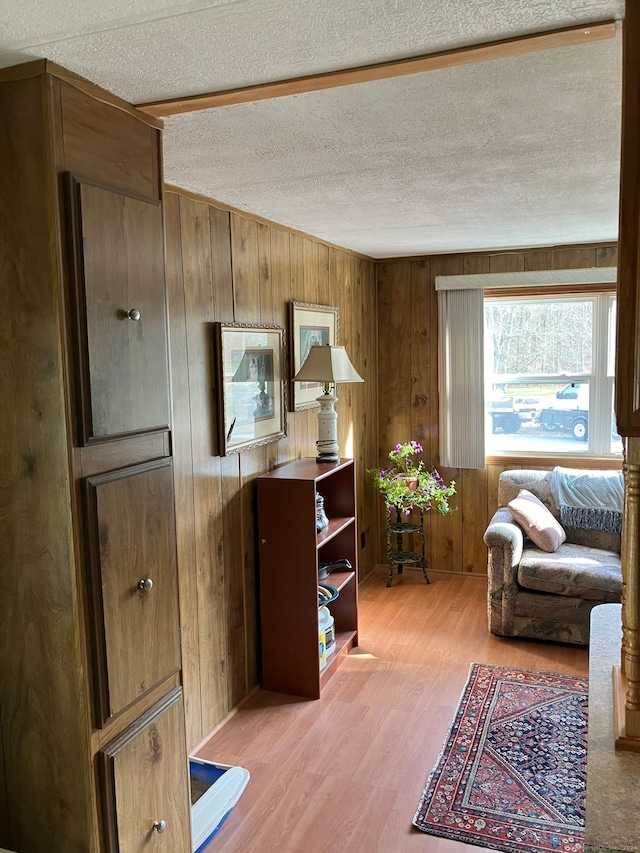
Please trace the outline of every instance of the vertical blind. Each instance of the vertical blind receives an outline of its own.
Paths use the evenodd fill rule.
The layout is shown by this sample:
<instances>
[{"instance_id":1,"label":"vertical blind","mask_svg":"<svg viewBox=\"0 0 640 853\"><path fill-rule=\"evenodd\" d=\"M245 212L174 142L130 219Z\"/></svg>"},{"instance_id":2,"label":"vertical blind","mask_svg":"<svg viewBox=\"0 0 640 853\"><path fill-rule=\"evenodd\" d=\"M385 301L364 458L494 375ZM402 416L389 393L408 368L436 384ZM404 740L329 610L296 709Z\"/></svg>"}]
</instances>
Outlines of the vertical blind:
<instances>
[{"instance_id":1,"label":"vertical blind","mask_svg":"<svg viewBox=\"0 0 640 853\"><path fill-rule=\"evenodd\" d=\"M483 290L464 290L443 290L438 292L439 356L439 390L440 464L447 467L462 468L485 468L484 408L483 309Z\"/></svg>"}]
</instances>

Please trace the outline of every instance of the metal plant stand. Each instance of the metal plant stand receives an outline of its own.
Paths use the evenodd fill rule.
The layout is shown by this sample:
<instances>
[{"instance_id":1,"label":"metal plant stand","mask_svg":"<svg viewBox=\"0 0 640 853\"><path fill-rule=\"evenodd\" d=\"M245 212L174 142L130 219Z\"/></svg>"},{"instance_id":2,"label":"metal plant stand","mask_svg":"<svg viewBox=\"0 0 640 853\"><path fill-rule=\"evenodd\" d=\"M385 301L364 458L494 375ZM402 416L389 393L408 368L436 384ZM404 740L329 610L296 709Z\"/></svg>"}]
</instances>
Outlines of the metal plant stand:
<instances>
[{"instance_id":1,"label":"metal plant stand","mask_svg":"<svg viewBox=\"0 0 640 853\"><path fill-rule=\"evenodd\" d=\"M424 510L420 508L420 523L403 522L401 513L397 512L395 522L393 518L393 511L388 507L386 511L387 529L387 552L389 569L386 586L391 588L393 577L393 570L396 565L398 575L402 574L404 565L416 563L420 564L426 584L430 583L426 570L424 524ZM404 551L402 547L402 536L415 533L419 533L421 537L421 553ZM394 533L396 538L396 550L392 549L392 537Z\"/></svg>"}]
</instances>

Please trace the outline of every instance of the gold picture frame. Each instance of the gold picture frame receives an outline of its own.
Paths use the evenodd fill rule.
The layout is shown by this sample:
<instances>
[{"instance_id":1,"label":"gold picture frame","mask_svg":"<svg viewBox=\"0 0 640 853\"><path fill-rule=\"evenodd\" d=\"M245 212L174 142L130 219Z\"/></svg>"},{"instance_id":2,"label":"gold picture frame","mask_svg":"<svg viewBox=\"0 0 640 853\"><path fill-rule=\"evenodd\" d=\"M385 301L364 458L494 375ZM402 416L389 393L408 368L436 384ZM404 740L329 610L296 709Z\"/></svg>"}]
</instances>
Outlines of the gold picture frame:
<instances>
[{"instance_id":1,"label":"gold picture frame","mask_svg":"<svg viewBox=\"0 0 640 853\"><path fill-rule=\"evenodd\" d=\"M317 382L292 382L294 377L306 359L310 346L317 344L322 345L337 345L338 339L339 309L335 307L297 302L290 302L290 389L289 396L292 412L318 407L317 398L323 391L322 384Z\"/></svg>"},{"instance_id":2,"label":"gold picture frame","mask_svg":"<svg viewBox=\"0 0 640 853\"><path fill-rule=\"evenodd\" d=\"M285 329L272 325L256 325L216 322L214 326L214 342L216 365L216 397L217 401L219 453L223 456L276 441L286 436L286 401L284 367Z\"/></svg>"}]
</instances>

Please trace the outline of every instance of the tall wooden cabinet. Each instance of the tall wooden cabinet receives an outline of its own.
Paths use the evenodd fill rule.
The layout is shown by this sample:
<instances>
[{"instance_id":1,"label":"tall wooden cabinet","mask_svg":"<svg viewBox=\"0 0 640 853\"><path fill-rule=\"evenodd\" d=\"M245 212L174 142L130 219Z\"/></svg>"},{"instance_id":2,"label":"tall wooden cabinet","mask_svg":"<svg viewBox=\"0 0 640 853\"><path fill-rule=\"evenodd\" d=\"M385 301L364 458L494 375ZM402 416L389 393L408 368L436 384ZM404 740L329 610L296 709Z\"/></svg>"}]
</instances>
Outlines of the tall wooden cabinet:
<instances>
[{"instance_id":1,"label":"tall wooden cabinet","mask_svg":"<svg viewBox=\"0 0 640 853\"><path fill-rule=\"evenodd\" d=\"M338 665L342 656L358 644L357 533L354 460L344 458L337 463L317 463L314 458L305 458L282 466L257 478L263 683L264 689L318 699L324 684ZM318 635L318 579L320 563L332 564L346 559L352 568L334 570L322 582L338 590L338 597L329 606L335 621L336 649L324 669L320 669ZM316 494L322 495L329 524L319 533L316 528Z\"/></svg>"},{"instance_id":2,"label":"tall wooden cabinet","mask_svg":"<svg viewBox=\"0 0 640 853\"><path fill-rule=\"evenodd\" d=\"M111 95L44 60L0 71L0 133L3 309L0 313L1 378L3 417L0 422L0 812L0 846L25 853L110 853L147 850L186 853L191 850L189 787L182 690L163 245L160 125Z\"/></svg>"},{"instance_id":3,"label":"tall wooden cabinet","mask_svg":"<svg viewBox=\"0 0 640 853\"><path fill-rule=\"evenodd\" d=\"M616 742L618 748L640 751L640 153L640 60L637 49L640 32L640 10L636 4L627 3L623 31L623 96L617 306L617 321L615 407L617 430L623 438L625 487L623 536L622 541L622 667L615 677L615 693L622 712Z\"/></svg>"}]
</instances>

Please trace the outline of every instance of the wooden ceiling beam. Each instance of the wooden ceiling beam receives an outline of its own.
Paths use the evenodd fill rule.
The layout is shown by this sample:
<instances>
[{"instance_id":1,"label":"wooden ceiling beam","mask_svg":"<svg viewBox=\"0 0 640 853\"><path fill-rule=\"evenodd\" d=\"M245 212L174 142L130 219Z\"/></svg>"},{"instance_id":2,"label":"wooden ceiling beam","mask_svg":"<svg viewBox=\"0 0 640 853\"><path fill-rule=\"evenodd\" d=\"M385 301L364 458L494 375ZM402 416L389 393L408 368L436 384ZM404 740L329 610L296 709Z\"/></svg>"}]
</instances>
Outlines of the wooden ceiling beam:
<instances>
[{"instance_id":1,"label":"wooden ceiling beam","mask_svg":"<svg viewBox=\"0 0 640 853\"><path fill-rule=\"evenodd\" d=\"M519 37L400 60L272 82L253 86L147 103L137 105L138 109L153 117L165 117L183 113L300 94L447 68L490 60L522 55L533 52L583 44L614 37L616 33L616 21L608 21Z\"/></svg>"}]
</instances>

